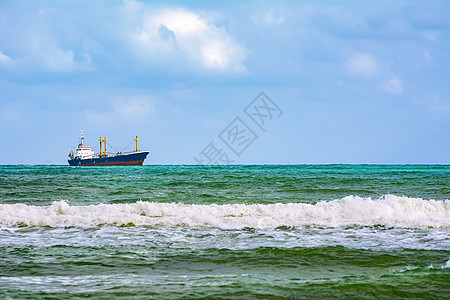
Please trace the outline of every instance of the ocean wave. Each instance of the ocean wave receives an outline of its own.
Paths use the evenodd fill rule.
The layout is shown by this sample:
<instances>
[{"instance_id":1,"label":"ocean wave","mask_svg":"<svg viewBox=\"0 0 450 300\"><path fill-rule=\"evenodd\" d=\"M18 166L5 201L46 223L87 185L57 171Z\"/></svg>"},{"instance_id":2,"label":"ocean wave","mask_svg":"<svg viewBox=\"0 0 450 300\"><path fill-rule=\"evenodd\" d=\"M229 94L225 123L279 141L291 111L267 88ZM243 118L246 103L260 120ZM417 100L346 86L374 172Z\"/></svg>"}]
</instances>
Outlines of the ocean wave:
<instances>
[{"instance_id":1,"label":"ocean wave","mask_svg":"<svg viewBox=\"0 0 450 300\"><path fill-rule=\"evenodd\" d=\"M435 228L445 228L450 227L450 200L427 200L402 196L386 195L378 199L364 198L356 196L348 196L341 199L326 202L322 201L313 205L297 203L259 204L192 205L176 203L160 203L139 201L131 204L103 204L84 206L71 206L65 201L54 202L51 206L35 206L23 204L0 204L0 225L7 226L35 226L66 227L79 226L83 227L100 226L175 226L198 227L212 227L228 229L241 228L274 228L284 226L290 227L307 226L329 226L333 227L354 225L361 226L378 226L420 228L426 227Z\"/></svg>"}]
</instances>

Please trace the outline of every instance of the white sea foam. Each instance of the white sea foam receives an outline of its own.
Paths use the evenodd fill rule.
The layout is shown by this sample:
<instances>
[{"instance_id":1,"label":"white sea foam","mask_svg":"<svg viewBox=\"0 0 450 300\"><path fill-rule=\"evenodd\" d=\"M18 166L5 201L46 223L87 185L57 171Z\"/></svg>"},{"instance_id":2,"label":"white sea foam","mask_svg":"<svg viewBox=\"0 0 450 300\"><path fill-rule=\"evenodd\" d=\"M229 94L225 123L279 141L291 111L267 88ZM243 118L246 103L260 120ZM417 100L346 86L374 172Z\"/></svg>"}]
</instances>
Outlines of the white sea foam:
<instances>
[{"instance_id":1,"label":"white sea foam","mask_svg":"<svg viewBox=\"0 0 450 300\"><path fill-rule=\"evenodd\" d=\"M379 225L393 227L407 227L414 228L419 227L446 228L450 227L450 200L429 200L391 195L386 195L378 199L364 198L353 196L348 196L341 199L327 202L323 201L313 205L309 204L290 203L286 204L259 204L193 205L174 203L137 202L132 204L103 204L84 206L70 206L66 201L60 201L44 207L21 204L0 204L0 225L9 226L44 226L57 227L80 226L97 226L101 225L116 226L177 226L200 227L235 228L273 228L283 226L303 226L307 225L328 226L342 226L351 225L370 226Z\"/></svg>"},{"instance_id":2,"label":"white sea foam","mask_svg":"<svg viewBox=\"0 0 450 300\"><path fill-rule=\"evenodd\" d=\"M442 268L450 268L450 258L443 267L442 265Z\"/></svg>"}]
</instances>

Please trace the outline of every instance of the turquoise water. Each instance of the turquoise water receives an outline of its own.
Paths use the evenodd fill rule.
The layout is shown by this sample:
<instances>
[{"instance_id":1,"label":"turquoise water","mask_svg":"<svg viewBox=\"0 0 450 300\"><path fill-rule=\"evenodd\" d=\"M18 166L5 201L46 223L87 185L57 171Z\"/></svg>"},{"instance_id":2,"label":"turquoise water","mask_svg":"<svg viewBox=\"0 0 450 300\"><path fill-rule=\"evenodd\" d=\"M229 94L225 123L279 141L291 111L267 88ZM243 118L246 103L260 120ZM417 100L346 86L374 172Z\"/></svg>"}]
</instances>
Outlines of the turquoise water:
<instances>
[{"instance_id":1,"label":"turquoise water","mask_svg":"<svg viewBox=\"0 0 450 300\"><path fill-rule=\"evenodd\" d=\"M71 167L65 166L0 166L0 298L141 298L285 299L338 298L447 298L450 290L450 166L299 165L295 166L210 166Z\"/></svg>"}]
</instances>

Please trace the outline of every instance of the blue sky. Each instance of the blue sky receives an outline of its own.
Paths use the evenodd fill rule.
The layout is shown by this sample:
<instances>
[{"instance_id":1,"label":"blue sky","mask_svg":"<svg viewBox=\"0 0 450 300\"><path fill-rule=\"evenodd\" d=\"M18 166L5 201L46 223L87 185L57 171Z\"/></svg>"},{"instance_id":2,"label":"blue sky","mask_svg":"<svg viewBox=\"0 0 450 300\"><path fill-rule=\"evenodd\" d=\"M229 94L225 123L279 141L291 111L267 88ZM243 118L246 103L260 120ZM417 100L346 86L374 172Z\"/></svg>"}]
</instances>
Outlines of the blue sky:
<instances>
[{"instance_id":1,"label":"blue sky","mask_svg":"<svg viewBox=\"0 0 450 300\"><path fill-rule=\"evenodd\" d=\"M121 150L139 133L142 147L152 151L145 164L192 164L210 142L238 164L361 163L450 163L450 1L193 1L187 3L176 1L0 1L0 164L66 164L67 154L77 142L80 130L84 130L87 144L97 147L99 136L107 136L112 149ZM238 157L218 136L237 116L259 136ZM244 113L244 109L263 90L283 112L268 120L264 132Z\"/></svg>"}]
</instances>

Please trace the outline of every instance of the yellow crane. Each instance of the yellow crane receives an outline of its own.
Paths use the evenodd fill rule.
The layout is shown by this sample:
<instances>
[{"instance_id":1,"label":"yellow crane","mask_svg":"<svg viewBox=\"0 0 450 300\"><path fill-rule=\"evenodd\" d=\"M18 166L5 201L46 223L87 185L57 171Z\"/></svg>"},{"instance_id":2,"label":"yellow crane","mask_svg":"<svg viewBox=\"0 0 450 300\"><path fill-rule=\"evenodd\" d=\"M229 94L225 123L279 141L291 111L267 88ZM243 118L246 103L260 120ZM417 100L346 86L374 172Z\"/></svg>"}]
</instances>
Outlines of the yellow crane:
<instances>
[{"instance_id":1,"label":"yellow crane","mask_svg":"<svg viewBox=\"0 0 450 300\"><path fill-rule=\"evenodd\" d=\"M104 137L104 140L101 136L99 140L100 144L100 152L99 156L104 156L108 155L106 153L106 145L107 139L108 138ZM104 142L104 151L102 151L102 142Z\"/></svg>"}]
</instances>

